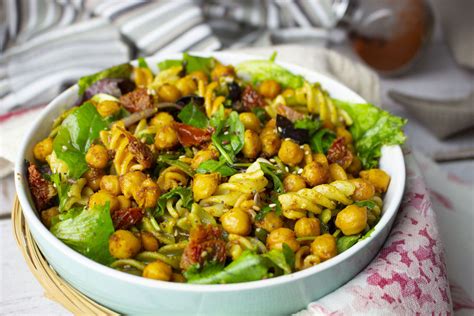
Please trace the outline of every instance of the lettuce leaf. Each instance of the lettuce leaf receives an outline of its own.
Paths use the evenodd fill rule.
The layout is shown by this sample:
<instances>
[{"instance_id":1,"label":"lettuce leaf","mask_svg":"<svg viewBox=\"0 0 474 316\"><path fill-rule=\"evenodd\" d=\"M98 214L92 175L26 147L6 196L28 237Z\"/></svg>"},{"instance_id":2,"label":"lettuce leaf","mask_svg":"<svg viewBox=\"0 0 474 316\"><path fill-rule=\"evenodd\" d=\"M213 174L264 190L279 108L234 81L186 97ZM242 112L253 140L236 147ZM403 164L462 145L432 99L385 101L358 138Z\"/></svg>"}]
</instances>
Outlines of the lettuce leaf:
<instances>
[{"instance_id":1,"label":"lettuce leaf","mask_svg":"<svg viewBox=\"0 0 474 316\"><path fill-rule=\"evenodd\" d=\"M99 132L108 126L108 122L101 117L92 103L86 102L75 110L67 117L63 121L53 142L53 149L57 157L66 163L69 168L69 176L75 179L81 177L84 172L89 169L85 160L85 154L95 139L99 138Z\"/></svg>"},{"instance_id":2,"label":"lettuce leaf","mask_svg":"<svg viewBox=\"0 0 474 316\"><path fill-rule=\"evenodd\" d=\"M304 79L301 75L296 75L292 73L283 67L277 64L270 60L253 60L249 61L246 61L239 64L235 67L239 76L241 76L244 78L249 78L252 83L256 84L265 80L275 80L284 88L289 88L296 89L302 87L304 83Z\"/></svg>"},{"instance_id":3,"label":"lettuce leaf","mask_svg":"<svg viewBox=\"0 0 474 316\"><path fill-rule=\"evenodd\" d=\"M336 106L346 111L353 120L353 125L349 128L354 140L357 153L365 170L376 167L381 154L381 148L385 145L399 145L405 143L406 137L403 132L403 128L407 121L406 119L395 116L371 104L359 104L346 102L338 100L333 100Z\"/></svg>"},{"instance_id":4,"label":"lettuce leaf","mask_svg":"<svg viewBox=\"0 0 474 316\"><path fill-rule=\"evenodd\" d=\"M338 238L336 243L338 254L342 253L343 252L351 247L357 243L361 237L360 233L359 235L342 236Z\"/></svg>"},{"instance_id":5,"label":"lettuce leaf","mask_svg":"<svg viewBox=\"0 0 474 316\"><path fill-rule=\"evenodd\" d=\"M81 77L78 82L79 90L79 95L82 95L88 87L89 87L94 83L102 79L109 78L115 78L130 79L133 68L130 64L127 63L123 64L117 65L99 72L92 75Z\"/></svg>"},{"instance_id":6,"label":"lettuce leaf","mask_svg":"<svg viewBox=\"0 0 474 316\"><path fill-rule=\"evenodd\" d=\"M51 227L51 231L56 237L75 250L93 260L103 264L109 264L114 260L108 249L108 240L110 236L114 231L113 223L110 214L110 208L108 203L103 206L96 206L92 209L84 209L81 211L77 209L71 209L68 213L63 215L60 221L56 223Z\"/></svg>"},{"instance_id":7,"label":"lettuce leaf","mask_svg":"<svg viewBox=\"0 0 474 316\"><path fill-rule=\"evenodd\" d=\"M180 66L184 64L186 67L186 73L190 73L196 71L202 71L209 75L212 69L215 65L215 59L212 57L202 57L190 55L187 53L183 53L183 58L180 60L175 60L169 59L158 63L158 68L162 71L176 66Z\"/></svg>"}]
</instances>

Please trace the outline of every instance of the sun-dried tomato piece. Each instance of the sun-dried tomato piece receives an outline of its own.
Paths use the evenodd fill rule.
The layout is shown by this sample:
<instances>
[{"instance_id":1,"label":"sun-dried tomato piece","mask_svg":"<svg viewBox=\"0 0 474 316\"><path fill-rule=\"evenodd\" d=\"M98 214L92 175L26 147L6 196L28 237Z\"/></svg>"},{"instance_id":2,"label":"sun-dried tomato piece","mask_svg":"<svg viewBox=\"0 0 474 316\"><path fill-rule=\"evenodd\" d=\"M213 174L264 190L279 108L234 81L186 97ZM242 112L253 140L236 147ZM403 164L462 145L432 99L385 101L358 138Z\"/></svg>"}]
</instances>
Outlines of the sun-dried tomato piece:
<instances>
[{"instance_id":1,"label":"sun-dried tomato piece","mask_svg":"<svg viewBox=\"0 0 474 316\"><path fill-rule=\"evenodd\" d=\"M136 158L137 162L141 164L145 169L152 167L154 160L153 154L150 148L145 144L135 137L130 135L129 137L128 135L129 141L128 148L130 152Z\"/></svg>"},{"instance_id":2,"label":"sun-dried tomato piece","mask_svg":"<svg viewBox=\"0 0 474 316\"><path fill-rule=\"evenodd\" d=\"M353 154L348 148L345 143L344 137L339 137L333 142L331 146L328 150L327 158L330 163L336 163L345 169L351 165L353 158Z\"/></svg>"},{"instance_id":3,"label":"sun-dried tomato piece","mask_svg":"<svg viewBox=\"0 0 474 316\"><path fill-rule=\"evenodd\" d=\"M38 168L34 163L29 162L28 171L28 181L30 189L33 199L35 205L38 211L41 211L51 206L53 199L56 196L57 192L52 183L44 178Z\"/></svg>"},{"instance_id":4,"label":"sun-dried tomato piece","mask_svg":"<svg viewBox=\"0 0 474 316\"><path fill-rule=\"evenodd\" d=\"M226 258L225 242L223 238L222 229L211 225L203 226L201 225L191 231L188 245L184 250L180 264L180 267L185 270L194 264L198 264L202 265L206 262L214 262L223 263Z\"/></svg>"},{"instance_id":5,"label":"sun-dried tomato piece","mask_svg":"<svg viewBox=\"0 0 474 316\"><path fill-rule=\"evenodd\" d=\"M111 215L112 219L115 229L127 229L141 221L143 217L143 212L141 208L127 208L125 209L121 209L114 211Z\"/></svg>"},{"instance_id":6,"label":"sun-dried tomato piece","mask_svg":"<svg viewBox=\"0 0 474 316\"><path fill-rule=\"evenodd\" d=\"M120 102L124 108L131 112L137 112L142 111L146 109L154 107L153 100L152 96L150 96L145 88L139 88L135 90L124 95L120 97Z\"/></svg>"},{"instance_id":7,"label":"sun-dried tomato piece","mask_svg":"<svg viewBox=\"0 0 474 316\"><path fill-rule=\"evenodd\" d=\"M175 122L174 125L175 130L176 130L179 142L184 146L196 146L206 142L210 141L212 134L212 129L203 129L195 127L182 123Z\"/></svg>"},{"instance_id":8,"label":"sun-dried tomato piece","mask_svg":"<svg viewBox=\"0 0 474 316\"><path fill-rule=\"evenodd\" d=\"M241 101L243 106L246 110L250 110L256 107L263 107L265 104L264 98L254 89L250 86L246 86L244 90L242 91L241 96Z\"/></svg>"},{"instance_id":9,"label":"sun-dried tomato piece","mask_svg":"<svg viewBox=\"0 0 474 316\"><path fill-rule=\"evenodd\" d=\"M297 111L292 108L285 105L279 104L277 108L277 112L278 114L287 118L292 122L294 122L298 120L302 119L306 116L302 113Z\"/></svg>"}]
</instances>

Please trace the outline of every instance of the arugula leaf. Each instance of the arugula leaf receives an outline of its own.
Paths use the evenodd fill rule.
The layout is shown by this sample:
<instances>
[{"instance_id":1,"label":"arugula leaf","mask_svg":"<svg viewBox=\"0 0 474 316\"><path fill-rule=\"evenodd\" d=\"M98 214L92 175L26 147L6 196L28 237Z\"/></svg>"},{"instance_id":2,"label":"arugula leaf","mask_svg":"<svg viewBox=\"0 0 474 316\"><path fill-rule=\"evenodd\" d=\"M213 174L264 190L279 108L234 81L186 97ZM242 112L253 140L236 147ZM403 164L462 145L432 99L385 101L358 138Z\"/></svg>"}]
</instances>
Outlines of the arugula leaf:
<instances>
[{"instance_id":1,"label":"arugula leaf","mask_svg":"<svg viewBox=\"0 0 474 316\"><path fill-rule=\"evenodd\" d=\"M158 163L165 163L169 165L178 167L180 169L188 175L192 177L193 177L195 173L193 169L187 164L186 163L179 160L170 158L165 155L160 155L157 160Z\"/></svg>"},{"instance_id":2,"label":"arugula leaf","mask_svg":"<svg viewBox=\"0 0 474 316\"><path fill-rule=\"evenodd\" d=\"M371 235L375 230L375 226L373 227L364 234L360 239L361 240L363 240L370 237Z\"/></svg>"},{"instance_id":3,"label":"arugula leaf","mask_svg":"<svg viewBox=\"0 0 474 316\"><path fill-rule=\"evenodd\" d=\"M359 233L358 235L344 236L339 237L336 242L337 250L339 254L343 252L351 247L355 244L357 243L361 236Z\"/></svg>"},{"instance_id":4,"label":"arugula leaf","mask_svg":"<svg viewBox=\"0 0 474 316\"><path fill-rule=\"evenodd\" d=\"M245 130L244 126L240 120L238 113L234 111L226 118L225 117L223 105L212 117L210 121L211 126L215 128L215 131L211 138L214 146L216 147L227 162L227 163L232 164L236 156L244 146L244 134Z\"/></svg>"},{"instance_id":5,"label":"arugula leaf","mask_svg":"<svg viewBox=\"0 0 474 316\"><path fill-rule=\"evenodd\" d=\"M295 265L295 254L291 248L285 243L283 243L282 250L283 254L285 257L285 259L289 266L293 269Z\"/></svg>"},{"instance_id":6,"label":"arugula leaf","mask_svg":"<svg viewBox=\"0 0 474 316\"><path fill-rule=\"evenodd\" d=\"M161 70L159 71L163 71L173 67L180 66L182 65L182 60L174 60L168 59L170 60L165 60L161 62L158 63L158 68Z\"/></svg>"},{"instance_id":7,"label":"arugula leaf","mask_svg":"<svg viewBox=\"0 0 474 316\"><path fill-rule=\"evenodd\" d=\"M282 270L284 274L288 274L291 273L292 269L286 258L285 254L282 251L274 249L262 255L263 257L268 259L269 261L268 265ZM289 249L291 253L292 253L291 249ZM277 273L278 275L281 273Z\"/></svg>"},{"instance_id":8,"label":"arugula leaf","mask_svg":"<svg viewBox=\"0 0 474 316\"><path fill-rule=\"evenodd\" d=\"M377 205L374 201L370 200L365 200L363 201L359 201L354 203L355 205L363 207L367 207L369 209L374 209Z\"/></svg>"},{"instance_id":9,"label":"arugula leaf","mask_svg":"<svg viewBox=\"0 0 474 316\"><path fill-rule=\"evenodd\" d=\"M184 187L176 187L170 191L160 196L156 207L154 216L157 217L162 216L164 213L166 208L166 204L169 199L176 198L182 198L182 206L189 209L191 207L193 200L192 192L190 188Z\"/></svg>"},{"instance_id":10,"label":"arugula leaf","mask_svg":"<svg viewBox=\"0 0 474 316\"><path fill-rule=\"evenodd\" d=\"M145 59L146 58L140 57L138 59L138 67L141 68L145 68L150 69Z\"/></svg>"},{"instance_id":11,"label":"arugula leaf","mask_svg":"<svg viewBox=\"0 0 474 316\"><path fill-rule=\"evenodd\" d=\"M186 71L187 73L191 73L195 71L202 71L206 73L206 74L210 74L211 70L214 68L215 64L215 59L212 57L202 57L190 55L187 52L183 53L183 60L186 64Z\"/></svg>"},{"instance_id":12,"label":"arugula leaf","mask_svg":"<svg viewBox=\"0 0 474 316\"><path fill-rule=\"evenodd\" d=\"M178 117L183 123L199 128L205 128L209 126L209 121L207 117L195 104L189 103L179 112Z\"/></svg>"},{"instance_id":13,"label":"arugula leaf","mask_svg":"<svg viewBox=\"0 0 474 316\"><path fill-rule=\"evenodd\" d=\"M268 117L267 113L264 108L260 107L254 107L252 110L252 111L257 117L260 121L261 123L265 123L267 121L267 117Z\"/></svg>"},{"instance_id":14,"label":"arugula leaf","mask_svg":"<svg viewBox=\"0 0 474 316\"><path fill-rule=\"evenodd\" d=\"M317 152L326 154L331 145L336 138L336 137L335 133L328 129L321 129L311 137L310 142L310 146L312 150Z\"/></svg>"},{"instance_id":15,"label":"arugula leaf","mask_svg":"<svg viewBox=\"0 0 474 316\"><path fill-rule=\"evenodd\" d=\"M381 148L385 145L395 145L404 144L406 137L403 132L403 128L407 121L406 119L391 115L391 114L378 108L371 104L360 104L350 103L338 100L333 100L336 106L346 111L354 122L350 128L355 144L356 149L358 156L361 160L364 169L368 169L376 167L381 154Z\"/></svg>"},{"instance_id":16,"label":"arugula leaf","mask_svg":"<svg viewBox=\"0 0 474 316\"><path fill-rule=\"evenodd\" d=\"M302 87L304 83L304 79L301 75L296 75L292 73L283 67L277 64L272 61L266 60L253 60L249 61L246 61L239 64L235 67L237 71L239 76L245 77L249 77L252 83L256 84L263 81L272 79L277 81L283 88L289 88L296 89Z\"/></svg>"},{"instance_id":17,"label":"arugula leaf","mask_svg":"<svg viewBox=\"0 0 474 316\"><path fill-rule=\"evenodd\" d=\"M321 127L321 123L319 120L309 117L305 117L305 118L298 120L297 119L294 123L294 127L298 129L305 129L309 131L307 132L311 135L315 132Z\"/></svg>"},{"instance_id":18,"label":"arugula leaf","mask_svg":"<svg viewBox=\"0 0 474 316\"><path fill-rule=\"evenodd\" d=\"M201 163L196 170L197 173L207 173L218 172L222 175L220 176L226 177L231 176L237 173L237 170L228 165L225 160L221 158L219 161L213 160L208 160Z\"/></svg>"},{"instance_id":19,"label":"arugula leaf","mask_svg":"<svg viewBox=\"0 0 474 316\"><path fill-rule=\"evenodd\" d=\"M92 209L84 209L80 212L75 209L70 212L59 221L51 227L51 232L59 239L72 248L91 259L100 263L105 264L111 263L114 259L110 254L108 248L108 239L114 231L113 223L110 214L110 206L108 202L104 206L100 205L96 206Z\"/></svg>"},{"instance_id":20,"label":"arugula leaf","mask_svg":"<svg viewBox=\"0 0 474 316\"><path fill-rule=\"evenodd\" d=\"M89 87L94 83L102 79L109 78L117 78L130 79L133 68L130 64L126 63L124 64L120 64L91 75L80 78L78 82L79 90L79 95L82 95L88 87Z\"/></svg>"},{"instance_id":21,"label":"arugula leaf","mask_svg":"<svg viewBox=\"0 0 474 316\"><path fill-rule=\"evenodd\" d=\"M274 190L278 193L283 193L285 192L283 183L281 179L274 171L276 168L268 163L260 162L260 166L265 175L270 176L272 179Z\"/></svg>"},{"instance_id":22,"label":"arugula leaf","mask_svg":"<svg viewBox=\"0 0 474 316\"><path fill-rule=\"evenodd\" d=\"M95 139L99 138L99 132L107 128L108 122L101 117L92 103L87 102L75 110L67 117L63 121L53 142L53 149L57 157L68 165L69 169L69 176L75 179L81 177L84 172L88 170L88 166L85 160L85 154Z\"/></svg>"}]
</instances>

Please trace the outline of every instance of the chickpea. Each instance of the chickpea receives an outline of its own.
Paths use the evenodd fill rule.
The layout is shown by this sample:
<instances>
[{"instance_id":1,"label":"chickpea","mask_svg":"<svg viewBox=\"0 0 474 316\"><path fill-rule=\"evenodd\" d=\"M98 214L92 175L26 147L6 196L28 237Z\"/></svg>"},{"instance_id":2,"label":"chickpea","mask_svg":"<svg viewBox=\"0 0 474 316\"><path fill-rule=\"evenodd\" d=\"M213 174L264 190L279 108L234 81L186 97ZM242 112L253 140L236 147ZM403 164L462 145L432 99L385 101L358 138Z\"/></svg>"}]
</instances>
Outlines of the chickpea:
<instances>
[{"instance_id":1,"label":"chickpea","mask_svg":"<svg viewBox=\"0 0 474 316\"><path fill-rule=\"evenodd\" d=\"M258 90L260 94L267 98L273 99L274 98L278 95L281 89L280 85L277 81L273 80L264 80L260 85Z\"/></svg>"},{"instance_id":2,"label":"chickpea","mask_svg":"<svg viewBox=\"0 0 474 316\"><path fill-rule=\"evenodd\" d=\"M242 112L244 113L240 113L239 118L243 125L244 125L245 129L248 129L258 133L261 131L261 123L257 116L254 113L250 112Z\"/></svg>"},{"instance_id":3,"label":"chickpea","mask_svg":"<svg viewBox=\"0 0 474 316\"><path fill-rule=\"evenodd\" d=\"M131 207L131 201L123 195L119 195L118 197L117 195L117 199L119 203L119 209L126 209Z\"/></svg>"},{"instance_id":4,"label":"chickpea","mask_svg":"<svg viewBox=\"0 0 474 316\"><path fill-rule=\"evenodd\" d=\"M137 255L141 248L141 243L140 239L136 237L133 233L127 230L117 230L110 236L109 241L109 251L112 256L118 259L124 259L131 258Z\"/></svg>"},{"instance_id":5,"label":"chickpea","mask_svg":"<svg viewBox=\"0 0 474 316\"><path fill-rule=\"evenodd\" d=\"M222 226L227 233L235 234L243 236L247 236L250 233L252 224L249 216L246 212L239 209L233 209L221 215L220 219Z\"/></svg>"},{"instance_id":6,"label":"chickpea","mask_svg":"<svg viewBox=\"0 0 474 316\"><path fill-rule=\"evenodd\" d=\"M158 112L150 121L150 125L155 126L161 126L172 125L175 121L172 115L166 112Z\"/></svg>"},{"instance_id":7,"label":"chickpea","mask_svg":"<svg viewBox=\"0 0 474 316\"><path fill-rule=\"evenodd\" d=\"M107 175L103 176L100 182L100 186L101 190L107 191L113 195L117 196L121 193L119 181L119 177L116 175Z\"/></svg>"},{"instance_id":8,"label":"chickpea","mask_svg":"<svg viewBox=\"0 0 474 316\"><path fill-rule=\"evenodd\" d=\"M227 66L225 66L221 64L218 63L214 68L211 73L211 77L213 81L219 81L217 80L221 77L228 76L235 76L235 72L233 67L231 65Z\"/></svg>"},{"instance_id":9,"label":"chickpea","mask_svg":"<svg viewBox=\"0 0 474 316\"><path fill-rule=\"evenodd\" d=\"M329 171L328 167L321 164L317 162L313 161L312 163L306 165L303 169L302 176L310 187L314 187L314 186L326 183L329 179Z\"/></svg>"},{"instance_id":10,"label":"chickpea","mask_svg":"<svg viewBox=\"0 0 474 316\"><path fill-rule=\"evenodd\" d=\"M233 244L230 246L229 253L232 259L233 260L235 261L242 254L243 250L241 245L237 244Z\"/></svg>"},{"instance_id":11,"label":"chickpea","mask_svg":"<svg viewBox=\"0 0 474 316\"><path fill-rule=\"evenodd\" d=\"M35 159L41 162L46 162L46 157L52 153L53 149L53 139L49 137L48 137L37 143L34 147L33 152Z\"/></svg>"},{"instance_id":12,"label":"chickpea","mask_svg":"<svg viewBox=\"0 0 474 316\"><path fill-rule=\"evenodd\" d=\"M263 155L267 157L271 157L275 156L280 148L281 144L281 140L277 132L276 127L276 119L272 119L267 122L260 135L260 137L262 144L262 151Z\"/></svg>"},{"instance_id":13,"label":"chickpea","mask_svg":"<svg viewBox=\"0 0 474 316\"><path fill-rule=\"evenodd\" d=\"M85 157L86 161L90 167L98 169L102 169L106 167L108 163L109 158L107 149L102 145L92 145L87 152Z\"/></svg>"},{"instance_id":14,"label":"chickpea","mask_svg":"<svg viewBox=\"0 0 474 316\"><path fill-rule=\"evenodd\" d=\"M363 179L372 183L377 191L382 193L387 191L389 183L390 183L390 176L384 171L380 169L371 169L369 170L361 171L359 176Z\"/></svg>"},{"instance_id":15,"label":"chickpea","mask_svg":"<svg viewBox=\"0 0 474 316\"><path fill-rule=\"evenodd\" d=\"M289 173L284 179L283 182L285 192L295 192L300 190L301 189L306 188L306 183L304 179L301 176Z\"/></svg>"},{"instance_id":16,"label":"chickpea","mask_svg":"<svg viewBox=\"0 0 474 316\"><path fill-rule=\"evenodd\" d=\"M359 233L363 231L367 225L368 216L366 207L360 207L356 205L349 205L337 214L335 222L336 227L340 229L344 235L354 235Z\"/></svg>"},{"instance_id":17,"label":"chickpea","mask_svg":"<svg viewBox=\"0 0 474 316\"><path fill-rule=\"evenodd\" d=\"M320 234L320 221L316 218L309 218L305 217L300 219L295 223L295 225L294 229L297 237L308 237L319 236Z\"/></svg>"},{"instance_id":18,"label":"chickpea","mask_svg":"<svg viewBox=\"0 0 474 316\"><path fill-rule=\"evenodd\" d=\"M164 281L170 281L172 276L172 271L171 267L167 264L159 260L150 263L145 266L142 276L146 278Z\"/></svg>"},{"instance_id":19,"label":"chickpea","mask_svg":"<svg viewBox=\"0 0 474 316\"><path fill-rule=\"evenodd\" d=\"M375 195L375 188L373 184L365 180L360 178L355 178L357 179L350 179L349 181L353 183L356 187L356 188L352 196L353 200L360 201L367 200L371 198Z\"/></svg>"},{"instance_id":20,"label":"chickpea","mask_svg":"<svg viewBox=\"0 0 474 316\"><path fill-rule=\"evenodd\" d=\"M304 150L296 143L291 140L284 140L282 143L278 153L278 156L282 161L284 163L291 166L295 166L297 165L303 160L304 156Z\"/></svg>"},{"instance_id":21,"label":"chickpea","mask_svg":"<svg viewBox=\"0 0 474 316\"><path fill-rule=\"evenodd\" d=\"M98 113L103 117L107 117L113 115L119 111L120 110L120 106L117 102L110 100L105 100L96 105L96 108Z\"/></svg>"},{"instance_id":22,"label":"chickpea","mask_svg":"<svg viewBox=\"0 0 474 316\"><path fill-rule=\"evenodd\" d=\"M147 68L136 67L133 71L134 75L134 79L136 86L141 87L146 87L153 82L153 75L151 71Z\"/></svg>"},{"instance_id":23,"label":"chickpea","mask_svg":"<svg viewBox=\"0 0 474 316\"><path fill-rule=\"evenodd\" d=\"M113 212L119 209L120 205L119 202L116 197L106 191L100 190L99 191L90 196L88 204L89 208L93 208L96 206L102 206L109 202L110 207L110 211Z\"/></svg>"},{"instance_id":24,"label":"chickpea","mask_svg":"<svg viewBox=\"0 0 474 316\"><path fill-rule=\"evenodd\" d=\"M346 180L348 179L347 175L345 171L339 164L335 163L334 163L330 165L329 166L329 172L331 181L338 180Z\"/></svg>"},{"instance_id":25,"label":"chickpea","mask_svg":"<svg viewBox=\"0 0 474 316\"><path fill-rule=\"evenodd\" d=\"M255 131L251 130L247 129L249 130L245 130L244 137L244 145L242 149L243 154L246 158L250 158L253 159L259 156L260 153L262 149L262 144L260 139L258 135Z\"/></svg>"},{"instance_id":26,"label":"chickpea","mask_svg":"<svg viewBox=\"0 0 474 316\"><path fill-rule=\"evenodd\" d=\"M148 251L152 251L154 252L158 250L159 246L159 241L149 232L144 231L142 232L141 233L141 242L144 249L144 250Z\"/></svg>"},{"instance_id":27,"label":"chickpea","mask_svg":"<svg viewBox=\"0 0 474 316\"><path fill-rule=\"evenodd\" d=\"M204 84L207 85L209 80L208 76L202 71L194 71L188 75L189 77L196 81L203 81Z\"/></svg>"},{"instance_id":28,"label":"chickpea","mask_svg":"<svg viewBox=\"0 0 474 316\"><path fill-rule=\"evenodd\" d=\"M158 128L155 137L154 144L156 148L160 150L163 149L169 149L174 147L178 145L179 141L177 133L171 125L166 125Z\"/></svg>"},{"instance_id":29,"label":"chickpea","mask_svg":"<svg viewBox=\"0 0 474 316\"><path fill-rule=\"evenodd\" d=\"M95 192L100 189L100 184L101 180L104 175L104 173L103 169L99 169L91 168L84 175L84 177L87 181L87 185Z\"/></svg>"},{"instance_id":30,"label":"chickpea","mask_svg":"<svg viewBox=\"0 0 474 316\"><path fill-rule=\"evenodd\" d=\"M158 89L157 93L160 101L167 102L174 102L180 98L181 97L181 93L176 86L169 84L165 84L158 88Z\"/></svg>"},{"instance_id":31,"label":"chickpea","mask_svg":"<svg viewBox=\"0 0 474 316\"><path fill-rule=\"evenodd\" d=\"M172 273L171 281L173 282L180 283L186 283L186 279L182 274L178 273Z\"/></svg>"},{"instance_id":32,"label":"chickpea","mask_svg":"<svg viewBox=\"0 0 474 316\"><path fill-rule=\"evenodd\" d=\"M202 162L209 160L214 160L218 158L219 156L219 152L212 146L211 145L208 149L202 150L196 153L191 162L191 167L195 170L197 169Z\"/></svg>"},{"instance_id":33,"label":"chickpea","mask_svg":"<svg viewBox=\"0 0 474 316\"><path fill-rule=\"evenodd\" d=\"M295 95L295 91L292 89L288 88L286 89L282 92L282 96L286 99L289 98L293 98Z\"/></svg>"},{"instance_id":34,"label":"chickpea","mask_svg":"<svg viewBox=\"0 0 474 316\"><path fill-rule=\"evenodd\" d=\"M41 219L43 223L48 229L51 228L52 224L52 218L55 216L59 215L59 210L57 206L50 208L41 212Z\"/></svg>"},{"instance_id":35,"label":"chickpea","mask_svg":"<svg viewBox=\"0 0 474 316\"><path fill-rule=\"evenodd\" d=\"M219 183L220 176L219 173L212 173L210 174L198 174L194 175L192 187L193 195L195 200L198 201L206 198L212 196L217 190Z\"/></svg>"},{"instance_id":36,"label":"chickpea","mask_svg":"<svg viewBox=\"0 0 474 316\"><path fill-rule=\"evenodd\" d=\"M187 76L186 77L179 79L176 84L177 89L180 91L181 95L185 96L193 94L197 89L197 86L195 82L191 77Z\"/></svg>"},{"instance_id":37,"label":"chickpea","mask_svg":"<svg viewBox=\"0 0 474 316\"><path fill-rule=\"evenodd\" d=\"M336 135L339 139L339 137L343 137L345 141L345 144L349 144L353 142L353 138L351 133L345 128L340 126L336 128Z\"/></svg>"},{"instance_id":38,"label":"chickpea","mask_svg":"<svg viewBox=\"0 0 474 316\"><path fill-rule=\"evenodd\" d=\"M279 216L274 212L268 212L262 220L257 222L256 226L264 229L268 232L272 232L276 229L283 227L283 221L280 216Z\"/></svg>"},{"instance_id":39,"label":"chickpea","mask_svg":"<svg viewBox=\"0 0 474 316\"><path fill-rule=\"evenodd\" d=\"M283 248L283 244L286 243L295 253L300 247L300 245L296 238L295 232L288 228L283 227L274 230L268 235L267 240L267 247L270 249L277 249L281 250Z\"/></svg>"},{"instance_id":40,"label":"chickpea","mask_svg":"<svg viewBox=\"0 0 474 316\"><path fill-rule=\"evenodd\" d=\"M347 169L345 171L349 173L355 175L362 169L362 165L360 159L356 156L354 154L354 156L351 163Z\"/></svg>"},{"instance_id":41,"label":"chickpea","mask_svg":"<svg viewBox=\"0 0 474 316\"><path fill-rule=\"evenodd\" d=\"M134 172L129 172L125 174L119 178L119 182L121 191L126 198L129 198L135 195L138 190L142 185L142 183L146 180L146 176L143 172L139 171L132 171Z\"/></svg>"},{"instance_id":42,"label":"chickpea","mask_svg":"<svg viewBox=\"0 0 474 316\"><path fill-rule=\"evenodd\" d=\"M336 241L335 237L327 233L316 237L315 239L311 244L311 250L312 254L317 256L323 261L327 260L337 255L337 250Z\"/></svg>"},{"instance_id":43,"label":"chickpea","mask_svg":"<svg viewBox=\"0 0 474 316\"><path fill-rule=\"evenodd\" d=\"M137 203L139 207L147 208L151 208L156 206L158 199L160 195L160 190L158 184L150 178L146 178L140 185L137 189L138 189L134 195L134 198Z\"/></svg>"},{"instance_id":44,"label":"chickpea","mask_svg":"<svg viewBox=\"0 0 474 316\"><path fill-rule=\"evenodd\" d=\"M318 163L326 167L328 167L329 163L326 156L324 154L320 153L317 153L313 155L313 160Z\"/></svg>"}]
</instances>

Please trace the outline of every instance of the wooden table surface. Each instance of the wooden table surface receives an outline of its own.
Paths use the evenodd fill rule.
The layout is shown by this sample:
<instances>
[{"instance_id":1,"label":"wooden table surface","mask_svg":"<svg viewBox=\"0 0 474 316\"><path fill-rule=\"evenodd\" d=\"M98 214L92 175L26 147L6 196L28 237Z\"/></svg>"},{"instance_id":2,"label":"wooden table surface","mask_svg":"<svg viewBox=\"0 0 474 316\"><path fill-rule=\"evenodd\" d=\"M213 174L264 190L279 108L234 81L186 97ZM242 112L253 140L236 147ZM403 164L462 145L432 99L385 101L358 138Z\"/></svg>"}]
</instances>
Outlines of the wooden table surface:
<instances>
[{"instance_id":1,"label":"wooden table surface","mask_svg":"<svg viewBox=\"0 0 474 316\"><path fill-rule=\"evenodd\" d=\"M411 73L399 78L382 79L382 98L384 107L388 108L395 114L409 118L409 122L406 131L409 141L413 148L420 150L429 156L435 151L455 149L468 146L473 147L474 132L468 133L449 141L441 142L432 136L400 107L387 98L386 93L390 88L416 95L446 98L464 96L474 89L474 73L457 68L449 55L447 48L440 41L431 45L422 61ZM42 289L27 267L13 237L10 216L14 196L13 175L0 180L0 315L58 315L69 314L64 308L44 297ZM474 159L460 162L445 163L440 166L447 171L453 173L466 182L473 182Z\"/></svg>"}]
</instances>

